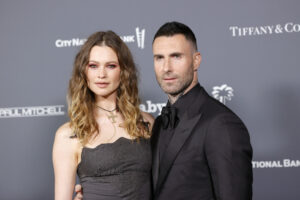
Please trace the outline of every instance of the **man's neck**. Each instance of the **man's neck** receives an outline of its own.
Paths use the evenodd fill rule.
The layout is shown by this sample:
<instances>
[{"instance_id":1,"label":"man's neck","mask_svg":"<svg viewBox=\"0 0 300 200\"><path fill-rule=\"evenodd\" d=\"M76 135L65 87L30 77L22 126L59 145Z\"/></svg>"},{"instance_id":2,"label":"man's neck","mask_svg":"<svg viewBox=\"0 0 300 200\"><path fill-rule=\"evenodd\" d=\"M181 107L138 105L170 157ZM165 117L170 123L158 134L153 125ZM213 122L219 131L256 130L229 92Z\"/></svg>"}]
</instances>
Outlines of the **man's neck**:
<instances>
[{"instance_id":1,"label":"man's neck","mask_svg":"<svg viewBox=\"0 0 300 200\"><path fill-rule=\"evenodd\" d=\"M184 93L185 92L182 92L176 95L172 95L168 94L168 98L171 105L175 103Z\"/></svg>"},{"instance_id":2,"label":"man's neck","mask_svg":"<svg viewBox=\"0 0 300 200\"><path fill-rule=\"evenodd\" d=\"M168 98L171 105L175 103L179 98L188 92L197 84L198 84L198 81L193 81L190 86L185 89L184 91L179 93L175 95L168 94Z\"/></svg>"}]
</instances>

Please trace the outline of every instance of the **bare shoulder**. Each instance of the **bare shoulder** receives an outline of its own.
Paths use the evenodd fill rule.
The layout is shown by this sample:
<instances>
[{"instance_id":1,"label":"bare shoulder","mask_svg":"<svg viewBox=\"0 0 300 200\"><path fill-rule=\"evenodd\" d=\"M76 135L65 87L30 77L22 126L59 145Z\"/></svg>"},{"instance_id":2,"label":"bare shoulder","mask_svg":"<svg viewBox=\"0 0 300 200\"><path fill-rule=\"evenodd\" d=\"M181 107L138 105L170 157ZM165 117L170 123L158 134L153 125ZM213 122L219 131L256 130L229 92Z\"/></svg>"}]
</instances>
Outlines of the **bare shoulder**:
<instances>
[{"instance_id":1,"label":"bare shoulder","mask_svg":"<svg viewBox=\"0 0 300 200\"><path fill-rule=\"evenodd\" d=\"M149 122L151 127L152 127L152 126L154 122L154 117L150 114L146 112L144 112L142 111L141 113L144 121L147 122Z\"/></svg>"},{"instance_id":2,"label":"bare shoulder","mask_svg":"<svg viewBox=\"0 0 300 200\"><path fill-rule=\"evenodd\" d=\"M62 125L57 129L55 137L58 138L62 139L66 138L70 138L73 134L72 129L69 122L66 123Z\"/></svg>"},{"instance_id":3,"label":"bare shoulder","mask_svg":"<svg viewBox=\"0 0 300 200\"><path fill-rule=\"evenodd\" d=\"M77 138L73 138L74 134L69 122L67 122L59 127L56 132L55 137L54 146L55 144L60 145L62 145L66 147L77 148L80 143L78 139Z\"/></svg>"}]
</instances>

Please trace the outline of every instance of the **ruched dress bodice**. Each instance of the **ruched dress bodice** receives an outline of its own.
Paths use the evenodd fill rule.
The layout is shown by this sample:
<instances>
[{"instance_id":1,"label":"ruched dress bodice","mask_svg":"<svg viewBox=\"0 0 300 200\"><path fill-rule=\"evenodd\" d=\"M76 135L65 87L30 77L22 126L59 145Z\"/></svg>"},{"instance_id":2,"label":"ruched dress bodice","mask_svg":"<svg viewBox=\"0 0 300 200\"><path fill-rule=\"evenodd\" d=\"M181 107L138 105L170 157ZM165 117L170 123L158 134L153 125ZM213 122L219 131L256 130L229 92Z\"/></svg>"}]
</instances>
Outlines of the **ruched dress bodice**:
<instances>
[{"instance_id":1,"label":"ruched dress bodice","mask_svg":"<svg viewBox=\"0 0 300 200\"><path fill-rule=\"evenodd\" d=\"M112 143L101 144L93 149L84 147L82 150L81 161L78 166L77 171L83 190L83 200L147 200L151 199L151 152L150 141L147 139L132 140L122 137Z\"/></svg>"}]
</instances>

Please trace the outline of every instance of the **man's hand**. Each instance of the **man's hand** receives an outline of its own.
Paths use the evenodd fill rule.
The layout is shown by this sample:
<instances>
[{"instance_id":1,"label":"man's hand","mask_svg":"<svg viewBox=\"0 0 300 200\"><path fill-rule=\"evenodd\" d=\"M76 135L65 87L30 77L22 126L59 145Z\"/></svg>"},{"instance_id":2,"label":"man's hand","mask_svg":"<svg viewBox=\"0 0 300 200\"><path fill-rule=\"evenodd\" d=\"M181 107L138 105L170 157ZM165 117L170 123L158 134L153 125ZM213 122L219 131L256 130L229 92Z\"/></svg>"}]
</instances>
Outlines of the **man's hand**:
<instances>
[{"instance_id":1,"label":"man's hand","mask_svg":"<svg viewBox=\"0 0 300 200\"><path fill-rule=\"evenodd\" d=\"M82 200L83 198L82 189L81 185L77 184L76 186L75 184L75 191L76 195L74 199L75 200Z\"/></svg>"}]
</instances>

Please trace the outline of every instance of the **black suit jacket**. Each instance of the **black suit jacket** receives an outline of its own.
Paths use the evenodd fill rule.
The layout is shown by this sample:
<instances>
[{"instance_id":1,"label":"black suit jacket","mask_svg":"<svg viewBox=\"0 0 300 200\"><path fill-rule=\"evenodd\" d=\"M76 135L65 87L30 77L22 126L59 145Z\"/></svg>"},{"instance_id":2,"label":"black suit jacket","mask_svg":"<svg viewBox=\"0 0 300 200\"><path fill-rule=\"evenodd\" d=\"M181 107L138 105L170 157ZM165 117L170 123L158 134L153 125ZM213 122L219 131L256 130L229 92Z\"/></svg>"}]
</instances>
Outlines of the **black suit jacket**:
<instances>
[{"instance_id":1,"label":"black suit jacket","mask_svg":"<svg viewBox=\"0 0 300 200\"><path fill-rule=\"evenodd\" d=\"M176 128L173 136L161 160L159 158L159 148L161 124L161 117L159 116L155 121L153 128L152 142L153 158L152 178L153 182L153 194L155 200L248 200L252 199L252 149L248 132L244 124L231 110L208 95L203 88L198 85L195 88L192 104L186 105L186 110L180 120Z\"/></svg>"}]
</instances>

